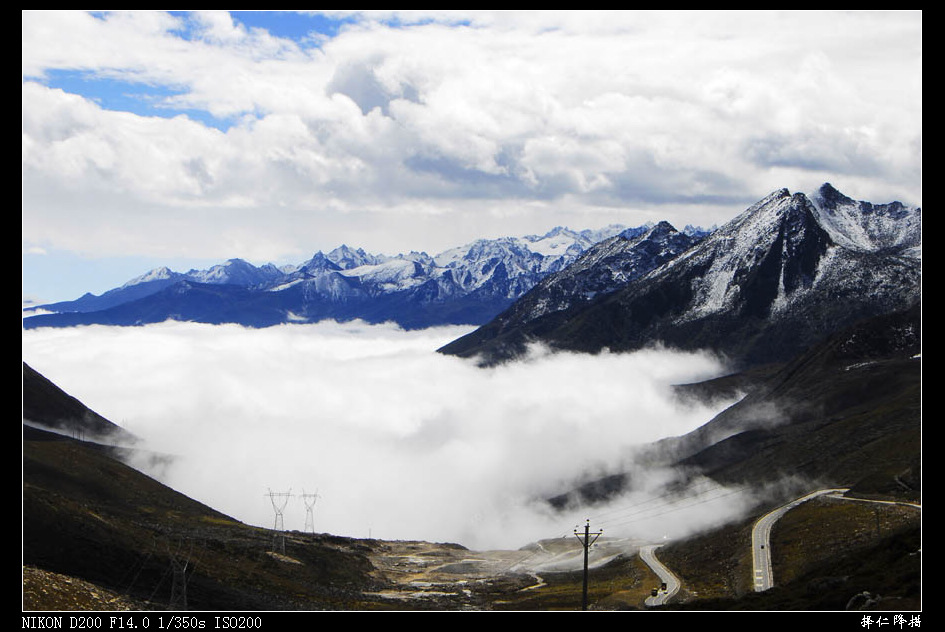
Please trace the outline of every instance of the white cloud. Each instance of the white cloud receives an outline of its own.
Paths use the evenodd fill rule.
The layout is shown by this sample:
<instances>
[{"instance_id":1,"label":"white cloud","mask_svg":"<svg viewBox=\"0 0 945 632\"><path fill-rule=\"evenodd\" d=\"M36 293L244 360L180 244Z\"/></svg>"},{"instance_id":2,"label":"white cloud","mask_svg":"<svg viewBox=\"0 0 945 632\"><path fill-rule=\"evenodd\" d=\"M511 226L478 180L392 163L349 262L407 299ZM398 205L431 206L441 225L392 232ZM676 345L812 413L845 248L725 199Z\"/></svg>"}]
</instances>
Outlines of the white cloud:
<instances>
[{"instance_id":1,"label":"white cloud","mask_svg":"<svg viewBox=\"0 0 945 632\"><path fill-rule=\"evenodd\" d=\"M682 406L671 399L668 386L719 374L722 365L708 356L655 351L597 356L537 353L528 361L488 370L433 350L464 332L459 327L407 332L392 327L326 323L251 330L233 326L168 323L139 328L91 327L24 331L24 360L97 412L145 438L148 447L178 455L176 463L158 476L176 489L248 523L270 527L274 517L267 491L318 492L316 530L351 536L461 542L476 549L489 546L518 547L536 538L557 536L585 516L551 516L537 499L565 491L582 475L612 472L630 464L630 447L691 430L707 421L719 408ZM651 486L669 473L639 473L633 502L656 492ZM297 497L285 512L285 528L302 530L305 508ZM714 508L710 518L729 517L737 507ZM632 528L638 537L649 532L637 521ZM609 534L619 535L619 519Z\"/></svg>"},{"instance_id":2,"label":"white cloud","mask_svg":"<svg viewBox=\"0 0 945 632\"><path fill-rule=\"evenodd\" d=\"M27 12L23 13L23 242L93 254L160 254L253 258L230 231L258 235L257 262L279 261L349 242L376 252L433 251L484 236L542 232L557 224L591 229L616 221L634 225L655 219L706 225L723 223L774 188L810 191L826 180L858 199L919 203L921 119L921 12L868 12L368 12L315 47L242 26L224 12L183 17L136 11L94 17L82 12ZM109 79L166 90L155 97L159 112L187 109L189 120L110 111L95 101L45 88L47 72L81 70L97 83ZM204 125L199 110L233 123L224 133Z\"/></svg>"}]
</instances>

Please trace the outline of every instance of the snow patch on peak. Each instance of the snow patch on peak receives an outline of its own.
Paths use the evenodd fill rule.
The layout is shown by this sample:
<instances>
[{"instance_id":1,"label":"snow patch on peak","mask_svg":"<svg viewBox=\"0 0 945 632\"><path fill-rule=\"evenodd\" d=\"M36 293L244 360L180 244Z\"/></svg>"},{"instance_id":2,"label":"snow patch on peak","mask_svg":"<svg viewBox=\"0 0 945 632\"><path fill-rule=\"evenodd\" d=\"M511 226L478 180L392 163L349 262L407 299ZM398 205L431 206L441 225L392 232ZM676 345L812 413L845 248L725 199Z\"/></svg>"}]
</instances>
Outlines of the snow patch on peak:
<instances>
[{"instance_id":1,"label":"snow patch on peak","mask_svg":"<svg viewBox=\"0 0 945 632\"><path fill-rule=\"evenodd\" d=\"M886 204L876 204L850 199L828 183L826 183L809 196L820 224L837 244L850 249L869 252L894 249L901 250L904 255L919 258L921 249L921 208L904 205L897 201Z\"/></svg>"},{"instance_id":2,"label":"snow patch on peak","mask_svg":"<svg viewBox=\"0 0 945 632\"><path fill-rule=\"evenodd\" d=\"M328 253L326 258L345 270L367 265L373 265L383 263L386 259L385 257L367 253L361 248L353 249L348 246L343 244Z\"/></svg>"},{"instance_id":3,"label":"snow patch on peak","mask_svg":"<svg viewBox=\"0 0 945 632\"><path fill-rule=\"evenodd\" d=\"M392 291L409 288L423 283L426 279L425 271L419 263L405 258L395 258L382 263L374 264L366 263L362 265L339 272L342 276L359 279L362 283L366 283L376 286L383 291Z\"/></svg>"},{"instance_id":4,"label":"snow patch on peak","mask_svg":"<svg viewBox=\"0 0 945 632\"><path fill-rule=\"evenodd\" d=\"M144 283L156 281L172 280L182 276L165 266L154 269L140 276L134 278L124 283L121 287L125 288Z\"/></svg>"},{"instance_id":5,"label":"snow patch on peak","mask_svg":"<svg viewBox=\"0 0 945 632\"><path fill-rule=\"evenodd\" d=\"M527 248L532 251L543 256L573 256L579 254L589 245L587 240L577 233L566 228L559 227L541 237L531 236L523 238Z\"/></svg>"},{"instance_id":6,"label":"snow patch on peak","mask_svg":"<svg viewBox=\"0 0 945 632\"><path fill-rule=\"evenodd\" d=\"M645 234L644 239L660 239L678 232L670 223L664 220L659 222L654 226Z\"/></svg>"},{"instance_id":7,"label":"snow patch on peak","mask_svg":"<svg viewBox=\"0 0 945 632\"><path fill-rule=\"evenodd\" d=\"M791 194L786 187L773 192L749 208L733 220L707 237L697 253L692 253L693 257L705 262L706 269L694 283L693 289L694 295L693 308L682 318L680 322L730 310L738 300L743 290L737 278L746 277L746 271L757 269L766 258L772 256L772 251L779 239L791 239L785 233L790 225L794 225L799 232L805 230L804 215L812 210L811 204L804 194ZM782 267L787 254L784 249L793 247L782 243L778 254ZM671 265L687 265L681 257L673 261ZM784 298L783 277L777 295Z\"/></svg>"}]
</instances>

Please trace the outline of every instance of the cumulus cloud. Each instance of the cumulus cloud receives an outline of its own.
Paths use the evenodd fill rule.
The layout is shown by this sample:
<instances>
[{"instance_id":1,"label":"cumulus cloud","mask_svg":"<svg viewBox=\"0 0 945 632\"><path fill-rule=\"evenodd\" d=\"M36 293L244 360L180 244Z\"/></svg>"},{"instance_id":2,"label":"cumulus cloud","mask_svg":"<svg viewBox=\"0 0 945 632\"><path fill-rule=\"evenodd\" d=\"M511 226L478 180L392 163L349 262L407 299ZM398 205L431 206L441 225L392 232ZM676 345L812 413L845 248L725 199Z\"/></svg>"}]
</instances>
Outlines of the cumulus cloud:
<instances>
[{"instance_id":1,"label":"cumulus cloud","mask_svg":"<svg viewBox=\"0 0 945 632\"><path fill-rule=\"evenodd\" d=\"M147 471L174 488L246 523L273 527L274 511L267 492L294 493L284 513L285 528L302 530L306 513L300 494L317 492L315 530L351 536L460 542L470 547L517 547L539 538L559 536L584 520L586 507L564 515L553 513L543 499L564 492L587 476L633 468L632 448L663 437L685 433L707 422L722 406L685 405L672 398L669 385L717 375L724 369L712 356L655 350L631 354L580 355L537 353L524 361L490 369L433 351L466 330L450 328L406 332L390 326L327 323L258 329L168 322L140 328L89 327L24 331L24 360L100 414L142 437L148 449L175 456L170 466ZM626 531L639 537L676 536L663 514L688 508L662 496L675 473L639 470L629 494L610 507L593 509L600 516L612 511L611 536ZM689 528L735 515L746 500L696 483L691 492ZM619 514L623 507L640 507L644 498L652 503L650 516ZM713 494L719 502L704 512Z\"/></svg>"},{"instance_id":2,"label":"cumulus cloud","mask_svg":"<svg viewBox=\"0 0 945 632\"><path fill-rule=\"evenodd\" d=\"M921 13L821 12L355 12L336 34L295 41L242 25L228 13L171 14L138 11L100 14L43 11L23 13L23 77L24 240L91 252L144 252L168 244L212 257L246 256L220 224L269 235L259 253L277 261L288 254L351 243L386 252L443 248L488 234L520 234L545 230L561 220L578 228L660 219L707 225L728 220L750 203L780 186L807 191L828 180L864 199L918 201L919 157L915 150L921 136ZM89 98L48 87L51 73L81 72L89 79L161 88L154 110L181 114L175 118L114 111ZM94 220L61 229L70 214ZM217 117L222 129L206 125L198 113ZM167 226L149 219L157 214L169 216Z\"/></svg>"}]
</instances>

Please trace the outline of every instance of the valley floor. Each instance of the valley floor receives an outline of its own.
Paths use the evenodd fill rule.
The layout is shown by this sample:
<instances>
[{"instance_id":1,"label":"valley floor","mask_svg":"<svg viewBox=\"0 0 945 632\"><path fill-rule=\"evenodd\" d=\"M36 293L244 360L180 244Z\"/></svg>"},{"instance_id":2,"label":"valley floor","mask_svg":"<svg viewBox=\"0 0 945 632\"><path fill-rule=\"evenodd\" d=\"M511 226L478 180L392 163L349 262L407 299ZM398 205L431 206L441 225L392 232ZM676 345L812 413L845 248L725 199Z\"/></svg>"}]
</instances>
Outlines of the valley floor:
<instances>
[{"instance_id":1,"label":"valley floor","mask_svg":"<svg viewBox=\"0 0 945 632\"><path fill-rule=\"evenodd\" d=\"M681 580L681 590L665 605L651 608L651 592L660 586L660 578L642 561L638 544L624 540L602 540L589 558L589 610L845 610L851 609L921 611L921 512L912 507L824 500L789 512L772 540L779 584L762 594L750 591L749 521L683 542L672 543L659 548L659 559ZM348 601L338 602L340 609L368 611L573 611L581 609L583 549L575 537L542 541L518 550L473 551L455 544L415 541L337 540L337 547L364 552L373 569L371 586L348 593ZM143 601L77 578L24 565L23 572L23 611L164 611L167 603ZM288 570L311 565L311 559L293 557L305 552L307 539L328 537L291 533L286 555L267 553L270 563Z\"/></svg>"},{"instance_id":2,"label":"valley floor","mask_svg":"<svg viewBox=\"0 0 945 632\"><path fill-rule=\"evenodd\" d=\"M518 550L471 551L459 546L418 542L382 542L370 557L379 572L390 584L389 588L372 594L396 604L421 609L529 609L544 597L551 609L580 609L580 586L583 576L583 548L575 538L542 541ZM612 565L623 567L627 559L635 570L621 581L620 590L634 588L630 598L641 605L647 593L639 577L647 574L636 558L639 545L628 540L600 540L589 557L589 568L596 574L608 572L604 569ZM612 579L610 587L617 587Z\"/></svg>"}]
</instances>

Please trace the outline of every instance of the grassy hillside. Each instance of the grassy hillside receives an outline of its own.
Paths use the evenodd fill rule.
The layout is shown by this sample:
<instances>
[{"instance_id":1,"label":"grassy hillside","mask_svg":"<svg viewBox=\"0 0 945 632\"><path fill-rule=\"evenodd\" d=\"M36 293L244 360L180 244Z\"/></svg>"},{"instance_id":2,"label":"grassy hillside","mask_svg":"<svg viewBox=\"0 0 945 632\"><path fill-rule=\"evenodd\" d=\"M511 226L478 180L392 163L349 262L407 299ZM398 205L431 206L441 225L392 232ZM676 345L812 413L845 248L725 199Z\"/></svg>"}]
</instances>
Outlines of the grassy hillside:
<instances>
[{"instance_id":1,"label":"grassy hillside","mask_svg":"<svg viewBox=\"0 0 945 632\"><path fill-rule=\"evenodd\" d=\"M173 605L196 609L343 609L360 606L361 591L374 583L373 566L353 542L330 536L290 534L285 544L286 557L272 555L272 534L267 530L245 525L190 499L137 472L112 457L107 449L46 433L25 430L23 445L23 565L83 579L121 596L144 609L161 609ZM24 603L24 608L48 608L49 603ZM185 569L175 580L175 564ZM36 598L36 593L26 593L24 597Z\"/></svg>"},{"instance_id":2,"label":"grassy hillside","mask_svg":"<svg viewBox=\"0 0 945 632\"><path fill-rule=\"evenodd\" d=\"M683 588L676 603L670 609L693 610L764 610L839 611L864 609L874 611L921 611L921 511L913 507L832 499L816 499L791 510L777 524L772 533L771 547L775 586L762 594L753 591L749 542L753 519L663 547L658 556L682 578ZM871 596L870 604L860 598L864 592Z\"/></svg>"},{"instance_id":3,"label":"grassy hillside","mask_svg":"<svg viewBox=\"0 0 945 632\"><path fill-rule=\"evenodd\" d=\"M272 531L240 522L191 499L123 464L119 450L79 438L113 426L24 365L24 417L63 430L58 434L23 425L23 610L416 610L579 610L583 577L577 572L506 574L521 552L494 552L495 566L471 564L472 553L457 545L360 540L324 534L284 533L284 551L274 552ZM746 483L777 482L783 478L850 487L858 498L915 501L921 498L921 396L920 321L918 309L851 328L787 364L680 390L690 396L710 397L750 386L750 395L694 434L661 444L656 452L723 482ZM820 499L788 512L771 534L776 588L759 594L752 587L749 535L753 518L662 547L658 555L684 582L679 596L665 610L768 610L921 609L921 510L899 505ZM656 577L636 556L620 558L591 572L589 594L592 609L641 609ZM605 497L620 490L625 478L618 474L586 486L586 497ZM776 424L758 412L777 410Z\"/></svg>"}]
</instances>

